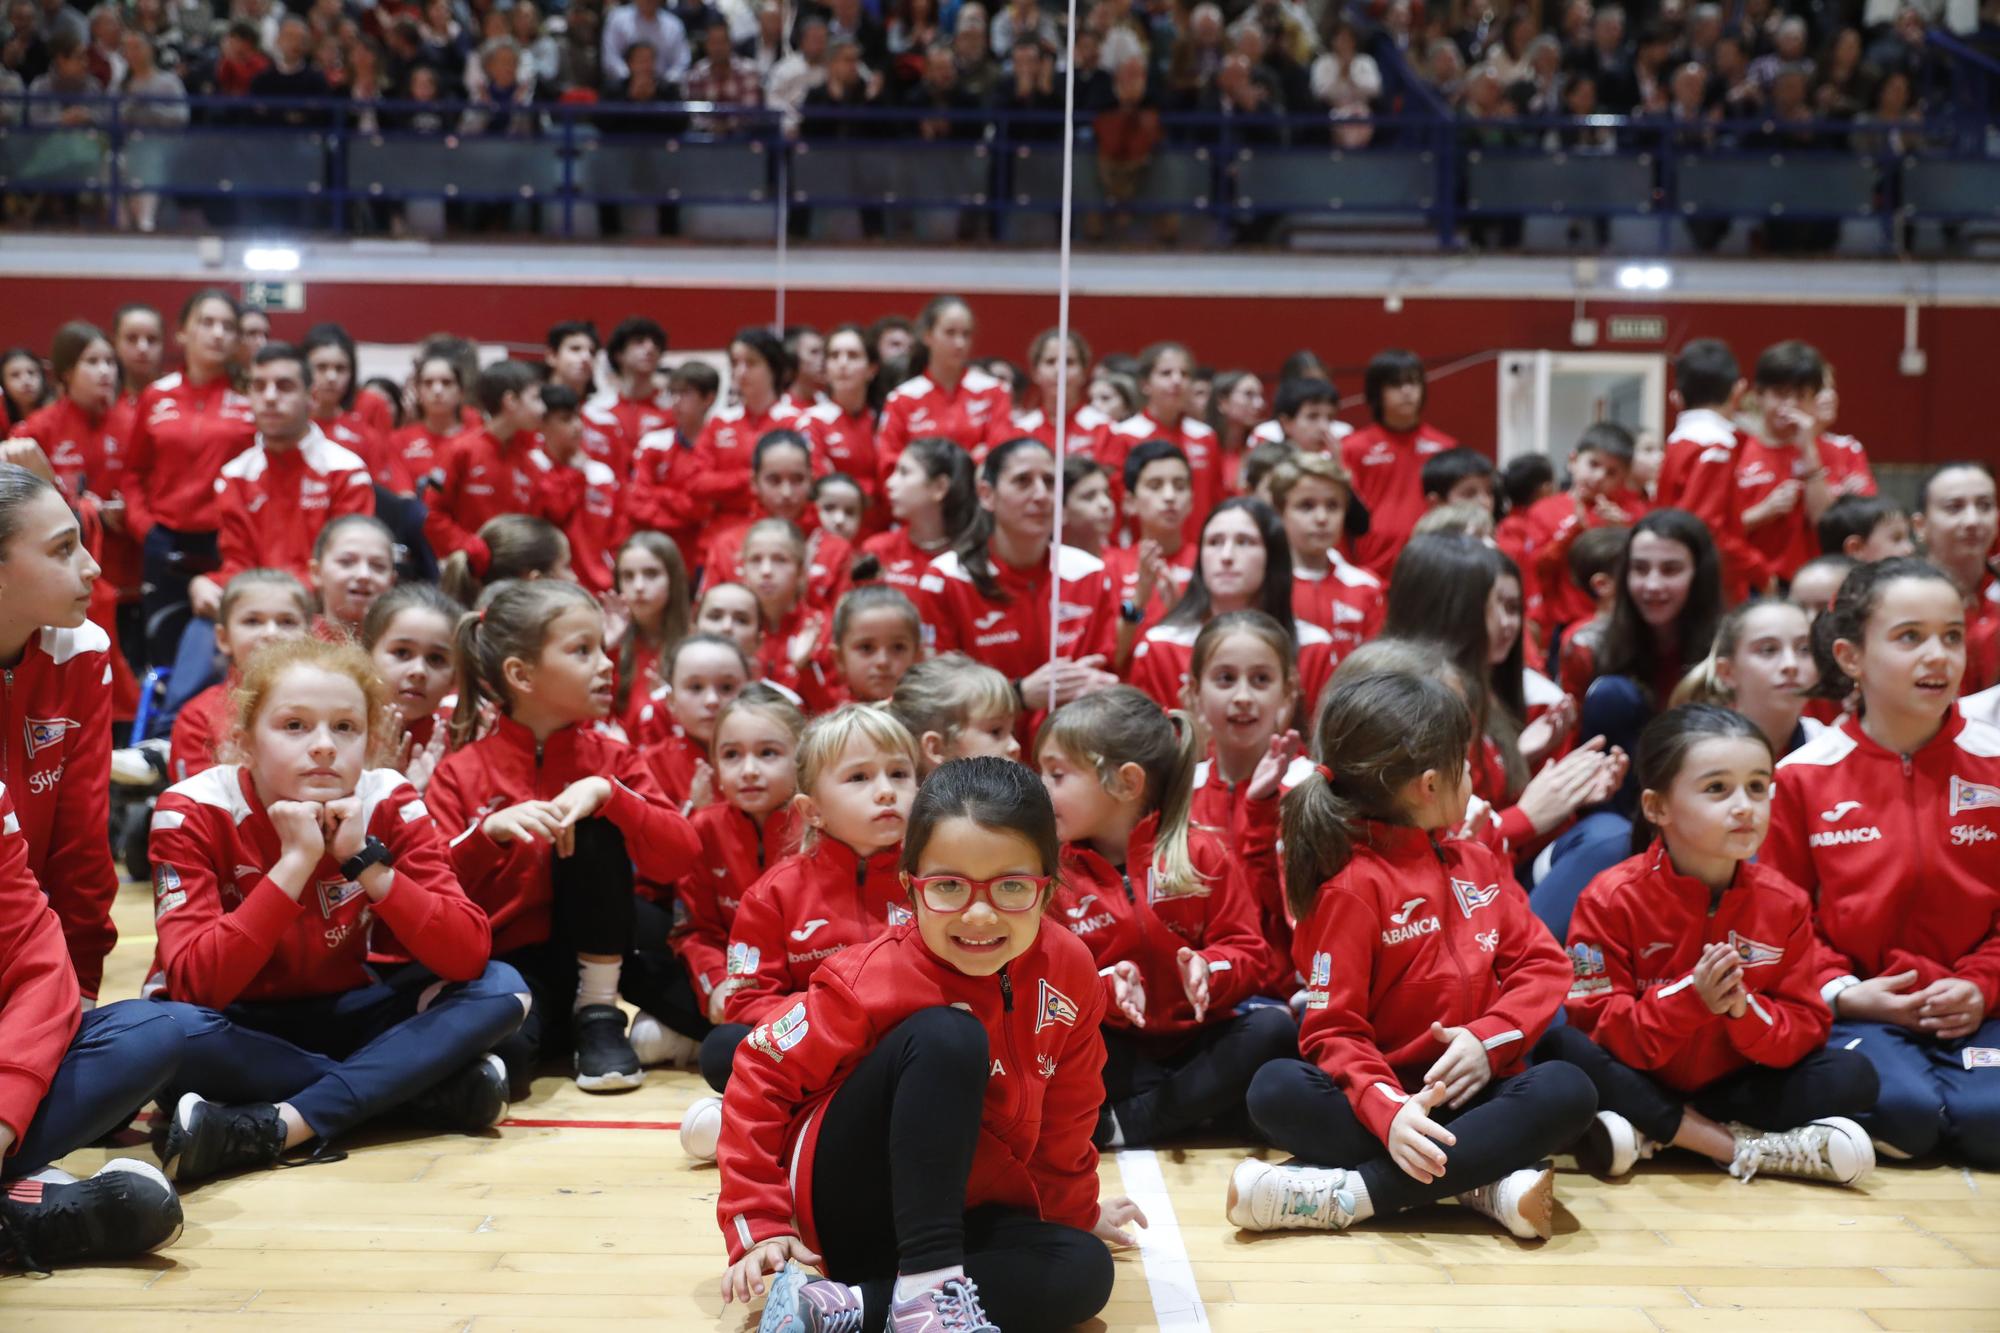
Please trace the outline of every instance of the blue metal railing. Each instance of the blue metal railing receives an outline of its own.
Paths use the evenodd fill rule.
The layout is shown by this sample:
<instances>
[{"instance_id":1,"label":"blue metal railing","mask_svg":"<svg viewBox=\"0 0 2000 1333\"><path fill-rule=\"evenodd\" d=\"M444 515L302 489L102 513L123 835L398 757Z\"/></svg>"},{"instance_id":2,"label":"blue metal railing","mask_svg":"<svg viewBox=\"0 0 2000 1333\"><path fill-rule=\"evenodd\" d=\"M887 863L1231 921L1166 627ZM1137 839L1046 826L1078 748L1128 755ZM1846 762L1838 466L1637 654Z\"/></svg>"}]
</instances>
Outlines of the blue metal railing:
<instances>
[{"instance_id":1,"label":"blue metal railing","mask_svg":"<svg viewBox=\"0 0 2000 1333\"><path fill-rule=\"evenodd\" d=\"M1013 237L1061 210L1059 114L809 107L792 132L776 110L708 104L569 104L493 109L475 103L121 98L0 97L0 193L104 199L116 225L122 201L143 195L222 206L220 224L338 232L382 229L388 208L442 202L466 225L577 236L589 209L668 207L734 214L749 232L774 232L803 210L808 230L830 214L859 214L863 229L957 219L967 235ZM1644 117L1446 119L1429 107L1361 120L1162 113L1162 141L1129 195L1115 195L1099 177L1091 117L1081 117L1076 208L1082 213L1203 218L1225 235L1255 239L1279 221L1380 216L1420 221L1451 247L1466 225L1533 217L1650 220L1665 250L1676 223L1751 218L1790 224L1869 220L1892 248L1900 220L2000 219L2000 160L1984 152L1991 119L1972 100L2000 87L2000 63L1964 47L1971 98L1918 125L1759 120L1687 123ZM158 124L166 110L185 110L185 125ZM1344 137L1366 128L1366 146L1343 146Z\"/></svg>"}]
</instances>

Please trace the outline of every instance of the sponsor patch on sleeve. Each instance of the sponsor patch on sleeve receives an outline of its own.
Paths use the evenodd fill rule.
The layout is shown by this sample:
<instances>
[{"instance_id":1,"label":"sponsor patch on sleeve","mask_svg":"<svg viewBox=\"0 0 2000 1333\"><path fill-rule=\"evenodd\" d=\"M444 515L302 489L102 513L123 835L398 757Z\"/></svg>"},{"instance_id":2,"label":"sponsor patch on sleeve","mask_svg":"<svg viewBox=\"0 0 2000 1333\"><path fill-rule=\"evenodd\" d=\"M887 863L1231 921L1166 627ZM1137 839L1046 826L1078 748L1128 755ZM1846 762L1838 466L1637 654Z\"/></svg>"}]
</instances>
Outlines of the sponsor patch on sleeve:
<instances>
[{"instance_id":1,"label":"sponsor patch on sleeve","mask_svg":"<svg viewBox=\"0 0 2000 1333\"><path fill-rule=\"evenodd\" d=\"M408 823L427 816L428 812L421 798L404 803L399 809L399 815L403 823Z\"/></svg>"},{"instance_id":2,"label":"sponsor patch on sleeve","mask_svg":"<svg viewBox=\"0 0 2000 1333\"><path fill-rule=\"evenodd\" d=\"M185 904L186 894L177 870L171 865L162 863L154 867L155 916L157 920Z\"/></svg>"},{"instance_id":3,"label":"sponsor patch on sleeve","mask_svg":"<svg viewBox=\"0 0 2000 1333\"><path fill-rule=\"evenodd\" d=\"M726 957L726 973L730 976L752 976L757 972L761 959L761 951L756 947L740 942L729 944Z\"/></svg>"},{"instance_id":4,"label":"sponsor patch on sleeve","mask_svg":"<svg viewBox=\"0 0 2000 1333\"><path fill-rule=\"evenodd\" d=\"M2000 1048L1968 1047L1962 1050L1961 1056L1963 1066L1966 1071L1984 1068L2000 1068Z\"/></svg>"},{"instance_id":5,"label":"sponsor patch on sleeve","mask_svg":"<svg viewBox=\"0 0 2000 1333\"><path fill-rule=\"evenodd\" d=\"M1567 950L1571 960L1574 980L1568 996L1574 998L1610 990L1611 982L1607 974L1602 950L1579 942Z\"/></svg>"}]
</instances>

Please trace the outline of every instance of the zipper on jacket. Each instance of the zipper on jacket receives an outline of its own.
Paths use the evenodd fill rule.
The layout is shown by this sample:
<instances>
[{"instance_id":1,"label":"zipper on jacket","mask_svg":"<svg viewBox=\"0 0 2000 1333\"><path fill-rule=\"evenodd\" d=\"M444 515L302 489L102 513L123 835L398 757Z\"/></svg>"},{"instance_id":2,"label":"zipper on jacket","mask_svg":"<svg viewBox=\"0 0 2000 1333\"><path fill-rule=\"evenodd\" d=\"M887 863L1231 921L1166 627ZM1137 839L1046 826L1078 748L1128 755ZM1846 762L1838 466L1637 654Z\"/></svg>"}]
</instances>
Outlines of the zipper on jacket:
<instances>
[{"instance_id":1,"label":"zipper on jacket","mask_svg":"<svg viewBox=\"0 0 2000 1333\"><path fill-rule=\"evenodd\" d=\"M1009 1013L1013 1012L1013 992L1010 975L1004 965L998 974L1003 1004L1003 1011Z\"/></svg>"},{"instance_id":2,"label":"zipper on jacket","mask_svg":"<svg viewBox=\"0 0 2000 1333\"><path fill-rule=\"evenodd\" d=\"M1133 887L1129 871L1121 865L1119 871L1125 896L1129 905L1135 905L1136 901Z\"/></svg>"}]
</instances>

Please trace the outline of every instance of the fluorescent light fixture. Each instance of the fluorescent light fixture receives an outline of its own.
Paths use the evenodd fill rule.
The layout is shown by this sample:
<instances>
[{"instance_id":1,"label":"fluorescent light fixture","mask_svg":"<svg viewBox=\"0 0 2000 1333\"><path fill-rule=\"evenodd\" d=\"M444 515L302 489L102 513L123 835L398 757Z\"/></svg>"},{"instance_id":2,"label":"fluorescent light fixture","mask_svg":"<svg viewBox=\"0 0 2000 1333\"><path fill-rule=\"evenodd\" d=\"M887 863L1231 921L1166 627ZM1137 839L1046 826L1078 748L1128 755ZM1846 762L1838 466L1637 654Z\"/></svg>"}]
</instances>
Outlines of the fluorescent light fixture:
<instances>
[{"instance_id":1,"label":"fluorescent light fixture","mask_svg":"<svg viewBox=\"0 0 2000 1333\"><path fill-rule=\"evenodd\" d=\"M244 251L243 260L245 267L254 272L267 273L287 273L296 271L300 267L301 257L297 249L286 246L251 246Z\"/></svg>"},{"instance_id":2,"label":"fluorescent light fixture","mask_svg":"<svg viewBox=\"0 0 2000 1333\"><path fill-rule=\"evenodd\" d=\"M1659 264L1628 264L1620 266L1615 275L1617 287L1629 291L1663 291L1672 284L1672 272L1667 266Z\"/></svg>"}]
</instances>

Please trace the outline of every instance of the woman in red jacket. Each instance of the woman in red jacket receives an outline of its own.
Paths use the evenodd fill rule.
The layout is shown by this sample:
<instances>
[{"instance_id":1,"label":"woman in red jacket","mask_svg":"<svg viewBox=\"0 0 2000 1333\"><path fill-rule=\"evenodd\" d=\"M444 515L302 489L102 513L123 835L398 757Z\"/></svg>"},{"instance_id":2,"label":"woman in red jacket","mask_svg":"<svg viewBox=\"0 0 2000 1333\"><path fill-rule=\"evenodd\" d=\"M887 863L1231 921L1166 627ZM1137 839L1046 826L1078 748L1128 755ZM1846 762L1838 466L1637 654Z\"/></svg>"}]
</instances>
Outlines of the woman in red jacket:
<instances>
[{"instance_id":1,"label":"woman in red jacket","mask_svg":"<svg viewBox=\"0 0 2000 1333\"><path fill-rule=\"evenodd\" d=\"M112 696L110 642L104 631L86 619L100 569L87 550L76 517L54 485L18 466L0 463L0 673L0 782L12 792L29 851L29 866L60 919L85 1003L94 1003L116 932L110 917L119 879L107 840Z\"/></svg>"},{"instance_id":2,"label":"woman in red jacket","mask_svg":"<svg viewBox=\"0 0 2000 1333\"><path fill-rule=\"evenodd\" d=\"M726 520L750 515L754 507L751 487L752 451L761 439L774 430L798 431L805 425L801 410L782 397L792 378L794 363L781 338L767 329L755 326L739 331L730 344L731 381L738 401L715 411L707 419L695 448L689 484L690 495L714 518Z\"/></svg>"},{"instance_id":3,"label":"woman in red jacket","mask_svg":"<svg viewBox=\"0 0 2000 1333\"><path fill-rule=\"evenodd\" d=\"M900 860L908 923L826 965L808 989L750 1034L728 1095L717 1210L731 1262L722 1284L725 1300L747 1301L770 1285L763 1327L952 1329L972 1333L1069 1327L1094 1318L1109 1298L1113 1270L1105 1244L1131 1244L1124 1225L1145 1220L1129 1199L1099 1200L1093 1130L1102 1094L1101 994L1088 950L1046 915L1059 856L1055 812L1030 771L1007 760L988 758L949 762L924 784ZM798 1263L821 1266L827 1278L809 1279Z\"/></svg>"},{"instance_id":4,"label":"woman in red jacket","mask_svg":"<svg viewBox=\"0 0 2000 1333\"><path fill-rule=\"evenodd\" d=\"M1856 1118L1891 1156L1919 1156L1948 1145L1986 1169L2000 1166L2000 1081L1992 1078L1988 1052L2000 1043L2000 808L2000 731L1954 707L1966 663L1966 616L1962 593L1945 573L1920 559L1897 558L1857 567L1814 628L1822 692L1832 697L1859 689L1860 711L1781 761L1763 861L1814 896L1819 947L1815 982L1833 1014L1832 1044L1856 1048L1875 1064L1882 1088L1874 1111Z\"/></svg>"},{"instance_id":5,"label":"woman in red jacket","mask_svg":"<svg viewBox=\"0 0 2000 1333\"><path fill-rule=\"evenodd\" d=\"M1642 736L1640 753L1641 821L1634 832L1637 855L1597 876L1581 895L1568 926L1574 978L1567 1002L1570 1025L1552 1029L1536 1047L1535 1058L1568 1060L1591 1076L1602 1108L1577 1152L1587 1170L1618 1176L1665 1145L1697 1151L1746 1181L1759 1172L1855 1184L1874 1167L1874 1153L1865 1132L1850 1117L1873 1108L1879 1081L1865 1054L1826 1046L1831 1017L1817 990L1811 901L1777 871L1753 861L1768 825L1775 758L1770 740L1747 717L1711 705L1684 705L1653 721Z\"/></svg>"},{"instance_id":6,"label":"woman in red jacket","mask_svg":"<svg viewBox=\"0 0 2000 1333\"><path fill-rule=\"evenodd\" d=\"M634 873L662 884L677 878L700 851L693 830L656 784L639 751L598 728L611 709L613 668L603 649L603 614L593 598L573 583L546 579L501 584L457 625L458 694L451 726L456 748L438 765L425 796L450 839L452 862L473 901L487 913L496 954L520 969L534 995L533 1011L500 1053L516 1086L524 1086L541 1055L572 1054L577 1086L588 1092L622 1091L642 1085L645 1074L627 1038L625 1016L616 1004L621 988L642 1009L671 1003L621 975L634 943ZM474 740L484 712L493 713L490 729Z\"/></svg>"},{"instance_id":7,"label":"woman in red jacket","mask_svg":"<svg viewBox=\"0 0 2000 1333\"><path fill-rule=\"evenodd\" d=\"M986 452L990 423L1008 419L1012 403L1007 384L971 363L975 319L965 300L952 295L938 295L927 304L917 322L917 344L911 351L908 368L911 377L891 391L884 403L875 442L876 467L885 484L905 447L916 438L939 435L962 447L976 462Z\"/></svg>"},{"instance_id":8,"label":"woman in red jacket","mask_svg":"<svg viewBox=\"0 0 2000 1333\"><path fill-rule=\"evenodd\" d=\"M1298 917L1293 954L1307 985L1300 1041L1304 1061L1276 1061L1261 1070L1249 1089L1249 1114L1271 1143L1300 1157L1297 1166L1246 1160L1233 1173L1226 1208L1231 1223L1249 1230L1337 1229L1454 1195L1522 1240L1548 1239L1554 1210L1553 1171L1541 1159L1581 1137L1596 1110L1596 1094L1584 1072L1559 1060L1526 1068L1527 1055L1560 1008L1572 969L1499 856L1476 843L1437 838L1464 820L1472 716L1456 693L1435 678L1385 674L1335 686L1321 710L1314 743L1320 762L1283 803L1287 893Z\"/></svg>"},{"instance_id":9,"label":"woman in red jacket","mask_svg":"<svg viewBox=\"0 0 2000 1333\"><path fill-rule=\"evenodd\" d=\"M913 595L928 564L955 544L973 522L977 507L975 472L968 453L952 441L935 435L912 439L881 485L895 528L866 537L861 548L864 557L874 557L878 567L872 572L857 571L857 578L878 579Z\"/></svg>"},{"instance_id":10,"label":"woman in red jacket","mask_svg":"<svg viewBox=\"0 0 2000 1333\"><path fill-rule=\"evenodd\" d=\"M232 743L245 762L213 767L163 793L153 816L150 842L157 934L152 984L165 996L200 1008L178 1075L160 1161L170 1177L189 1182L235 1169L274 1165L285 1152L316 1138L322 1155L348 1130L414 1099L431 1119L470 1133L488 1128L506 1113L505 1073L487 1052L520 1025L527 991L515 969L492 961L485 917L462 891L424 803L398 772L366 767L387 703L368 656L358 647L303 638L269 646L248 664L238 693ZM368 965L371 922L394 931L417 965L380 978Z\"/></svg>"},{"instance_id":11,"label":"woman in red jacket","mask_svg":"<svg viewBox=\"0 0 2000 1333\"><path fill-rule=\"evenodd\" d=\"M1119 477L1123 474L1125 457L1138 445L1153 440L1165 440L1181 449L1191 471L1193 503L1184 522L1184 535L1191 540L1201 531L1204 521L1225 496L1222 486L1222 458L1215 430L1189 408L1194 369L1193 356L1183 344L1162 341L1143 349L1138 360L1138 380L1146 404L1142 410L1102 435L1096 458Z\"/></svg>"},{"instance_id":12,"label":"woman in red jacket","mask_svg":"<svg viewBox=\"0 0 2000 1333\"><path fill-rule=\"evenodd\" d=\"M796 426L812 440L817 470L850 476L864 497L864 532L874 533L882 529L879 500L880 479L875 456L875 436L879 412L870 390L877 372L864 330L852 323L839 325L827 335L825 345L826 398L805 407Z\"/></svg>"}]
</instances>

